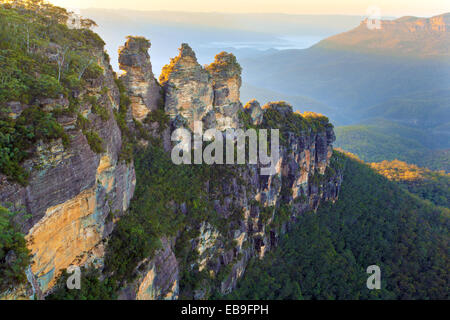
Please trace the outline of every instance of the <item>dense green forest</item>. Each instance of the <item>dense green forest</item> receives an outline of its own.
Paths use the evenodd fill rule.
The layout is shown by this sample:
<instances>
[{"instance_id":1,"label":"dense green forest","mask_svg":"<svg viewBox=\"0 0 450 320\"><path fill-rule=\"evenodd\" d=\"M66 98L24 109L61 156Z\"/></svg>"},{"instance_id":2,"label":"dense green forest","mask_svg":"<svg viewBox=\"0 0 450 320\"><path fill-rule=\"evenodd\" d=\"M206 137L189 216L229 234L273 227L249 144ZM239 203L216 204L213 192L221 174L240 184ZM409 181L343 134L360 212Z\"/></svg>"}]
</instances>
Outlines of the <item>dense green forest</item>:
<instances>
[{"instance_id":1,"label":"dense green forest","mask_svg":"<svg viewBox=\"0 0 450 320\"><path fill-rule=\"evenodd\" d=\"M443 141L447 136L443 133L438 135L427 129L419 129L403 125L384 119L377 119L364 124L339 127L336 128L336 132L337 140L335 146L355 154L363 160L367 162L380 162L386 160L391 161L396 159L427 168L438 171L443 170L450 173L449 149L435 149L442 146L436 146L436 141Z\"/></svg>"},{"instance_id":2,"label":"dense green forest","mask_svg":"<svg viewBox=\"0 0 450 320\"><path fill-rule=\"evenodd\" d=\"M279 247L269 254L261 261L254 260L249 266L236 291L225 298L232 299L448 299L449 276L448 271L449 209L439 208L408 193L358 160L346 156L341 159L345 162L345 177L339 201L334 204L323 204L317 214L311 213L302 215L290 232L281 239ZM366 286L367 277L366 268L371 265L379 265L382 273L382 290L369 291Z\"/></svg>"},{"instance_id":3,"label":"dense green forest","mask_svg":"<svg viewBox=\"0 0 450 320\"><path fill-rule=\"evenodd\" d=\"M438 172L405 163L405 162L396 160L392 161L384 161L380 163L371 163L370 166L390 180L396 182L407 190L423 199L431 201L434 205L450 208L450 174L443 172Z\"/></svg>"},{"instance_id":4,"label":"dense green forest","mask_svg":"<svg viewBox=\"0 0 450 320\"><path fill-rule=\"evenodd\" d=\"M30 262L29 251L26 247L26 242L23 233L20 232L20 228L18 223L14 218L17 214L12 213L0 205L0 292L4 292L12 289L26 281L25 269L26 269Z\"/></svg>"},{"instance_id":5,"label":"dense green forest","mask_svg":"<svg viewBox=\"0 0 450 320\"><path fill-rule=\"evenodd\" d=\"M203 287L218 287L230 271L226 268L213 278L205 269L201 273L195 268L188 268L198 262L197 250L192 251L190 239L198 238L201 222L206 221L220 231L220 241L226 249L231 249L234 244L230 234L243 218L243 208L232 208L227 218L214 211L214 200L224 201L225 188L235 178L240 185L251 186L239 176L242 165L175 165L168 153L164 151L160 139L151 139L148 147L139 146L136 135L125 130L124 135L132 146L137 180L136 189L127 214L118 221L106 247L105 266L103 273L108 276L103 281L99 281L95 270L89 269L82 273L83 289L74 292L66 288L67 273L63 273L49 299L117 299L117 291L136 277L136 269L139 263L146 258L153 256L156 251L161 248L161 238L178 236L175 246L175 254L182 270L180 284L181 298L192 299L193 291ZM282 129L281 140L286 142L289 133L286 128L299 132L308 128L319 131L331 126L326 117L315 113L295 114L283 121L279 111L269 110L264 116L262 127L278 126ZM121 105L126 110L129 101ZM161 119L160 126L164 125L166 119Z\"/></svg>"},{"instance_id":6,"label":"dense green forest","mask_svg":"<svg viewBox=\"0 0 450 320\"><path fill-rule=\"evenodd\" d=\"M262 260L252 260L236 291L225 298L252 299L448 299L449 278L448 271L449 210L432 204L449 207L449 179L447 175L408 166L396 166L387 163L374 166L384 177L360 161L337 152L333 160L345 167L345 178L339 201L334 204L323 204L317 213L308 213L299 217L289 233L281 236L279 245ZM120 108L114 114L123 136L121 160L134 161L137 183L134 197L126 214L118 220L106 246L103 272L90 268L82 271L82 290L68 290L65 285L68 274L64 272L48 299L116 299L119 290L136 277L136 268L143 259L152 257L161 246L161 237L176 237L175 252L180 268L180 298L193 298L193 292L201 287L217 287L230 270L226 268L214 277L206 272L190 271L199 258L190 241L198 236L201 223L206 220L224 236L220 240L226 250L234 246L229 234L242 218L243 211L234 208L227 220L216 213L213 205L215 200L224 201L224 187L233 179L239 179L240 166L175 166L161 145L161 141L149 135L140 123L135 122L135 131L131 130L126 121L130 101L121 82L116 79L121 95ZM86 95L83 102L72 94L104 73L93 53L101 52L104 42L88 28L94 23L84 19L82 29L73 30L67 27L68 11L34 0L26 7L0 6L0 157L0 173L26 186L29 173L23 167L23 162L32 157L35 145L40 141L47 142L60 139L65 147L70 147L71 137L58 122L59 116L70 115L76 119L77 128L84 133L93 151L103 153L102 141L87 119L78 112L81 103L90 103L94 112L104 121L110 116L98 105L98 97ZM385 122L385 129L378 125L368 128L345 128L337 132L344 138L348 135L353 147L348 149L371 161L400 158L415 163L426 162L429 167L449 170L448 153L441 151L439 161L434 157L426 158L431 152L417 130ZM24 236L20 231L17 215L0 206L0 292L8 290L26 282L25 270L31 261ZM320 131L332 126L326 117L311 113L295 114L287 120L274 110L267 110L264 119L264 127L282 129L281 141L286 145L288 130L299 134L306 130ZM382 272L382 290L369 292L366 288L366 267L373 264L380 265ZM46 98L55 99L61 97L69 99L68 109L58 105L52 110L44 110L39 101ZM159 122L161 131L169 124L167 116L161 108L149 114L146 123ZM7 104L13 100L27 107L19 116L14 115ZM144 148L138 142L147 139L148 147ZM247 115L243 120L247 127L251 126ZM117 219L114 212L107 219ZM249 184L240 178L239 184ZM410 172L415 179L406 178ZM206 192L206 180L210 186Z\"/></svg>"},{"instance_id":7,"label":"dense green forest","mask_svg":"<svg viewBox=\"0 0 450 320\"><path fill-rule=\"evenodd\" d=\"M68 274L63 273L51 295L46 299L117 299L117 291L128 281L132 281L136 275L135 271L139 262L148 257L152 257L161 246L160 238L178 235L175 252L182 269L181 289L187 297L191 297L192 291L202 284L202 281L219 281L210 278L206 272L191 271L187 266L197 262L197 251L192 251L190 240L199 236L199 227L202 221L207 221L221 231L222 235L227 235L237 221L242 218L243 212L237 209L226 219L217 214L213 208L213 199L222 199L224 180L228 181L238 173L238 166L207 166L175 165L161 146L156 145L145 148L135 147L134 157L136 169L137 183L136 191L129 210L126 215L119 220L107 245L104 274L109 276L103 281L98 280L98 272L89 268L82 273L82 290L68 290L65 285ZM233 243L231 239L223 237L224 244L231 247ZM209 193L205 189L205 181L209 181ZM184 209L176 204L184 204Z\"/></svg>"}]
</instances>

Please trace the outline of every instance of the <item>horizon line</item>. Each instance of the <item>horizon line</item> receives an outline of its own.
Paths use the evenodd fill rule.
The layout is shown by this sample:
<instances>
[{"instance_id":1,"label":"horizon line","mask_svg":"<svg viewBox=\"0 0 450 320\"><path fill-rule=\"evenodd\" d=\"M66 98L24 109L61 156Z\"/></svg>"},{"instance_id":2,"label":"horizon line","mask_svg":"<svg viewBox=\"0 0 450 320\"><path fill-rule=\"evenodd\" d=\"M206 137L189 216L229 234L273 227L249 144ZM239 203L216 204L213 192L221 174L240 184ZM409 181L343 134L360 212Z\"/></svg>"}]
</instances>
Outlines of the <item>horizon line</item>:
<instances>
[{"instance_id":1,"label":"horizon line","mask_svg":"<svg viewBox=\"0 0 450 320\"><path fill-rule=\"evenodd\" d=\"M131 8L115 8L93 7L80 8L66 7L66 9L92 10L119 11L148 12L157 12L180 13L203 14L213 14L236 15L275 15L298 16L336 16L359 17L366 17L368 13L361 14L339 13L296 13L274 12L237 12L215 11L200 11L178 10L161 9L159 10L143 10ZM395 19L407 17L422 18L431 18L448 14L450 14L450 11L445 12L437 14L423 16L406 14L402 15L389 15L391 14L382 15L382 18L395 18Z\"/></svg>"}]
</instances>

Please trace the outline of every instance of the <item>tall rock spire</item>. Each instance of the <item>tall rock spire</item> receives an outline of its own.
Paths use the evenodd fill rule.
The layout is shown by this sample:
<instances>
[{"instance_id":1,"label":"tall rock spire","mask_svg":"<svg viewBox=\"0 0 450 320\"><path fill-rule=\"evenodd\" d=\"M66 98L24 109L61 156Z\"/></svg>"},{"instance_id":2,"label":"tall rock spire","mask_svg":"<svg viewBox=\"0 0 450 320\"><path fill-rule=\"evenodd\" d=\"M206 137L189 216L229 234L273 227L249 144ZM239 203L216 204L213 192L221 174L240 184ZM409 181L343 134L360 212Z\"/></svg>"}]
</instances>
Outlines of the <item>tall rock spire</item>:
<instances>
[{"instance_id":1,"label":"tall rock spire","mask_svg":"<svg viewBox=\"0 0 450 320\"><path fill-rule=\"evenodd\" d=\"M159 81L165 90L165 110L173 120L180 117L192 128L194 121L203 121L205 128L216 128L220 130L231 128L237 128L239 123L238 114L242 106L240 102L241 68L234 55L223 52L217 55L214 62L204 68L198 63L194 51L186 44L182 44L178 56L172 59L170 63L163 68Z\"/></svg>"},{"instance_id":2,"label":"tall rock spire","mask_svg":"<svg viewBox=\"0 0 450 320\"><path fill-rule=\"evenodd\" d=\"M165 90L165 111L173 119L179 116L183 117L191 128L194 121L202 120L208 113L212 112L212 108L214 99L213 83L210 75L197 61L195 54L188 44L183 44L179 50L179 55L172 59L170 63L163 67L160 78L160 82Z\"/></svg>"},{"instance_id":3,"label":"tall rock spire","mask_svg":"<svg viewBox=\"0 0 450 320\"><path fill-rule=\"evenodd\" d=\"M207 71L211 74L213 80L215 117L216 123L216 127L220 130L231 128L237 129L239 122L239 112L242 108L242 105L240 101L240 88L242 84L241 76L242 68L238 63L236 58L232 53L222 52L215 56L215 61L211 64L205 67Z\"/></svg>"},{"instance_id":4,"label":"tall rock spire","mask_svg":"<svg viewBox=\"0 0 450 320\"><path fill-rule=\"evenodd\" d=\"M132 115L136 120L140 121L144 120L148 113L157 109L161 97L160 88L154 76L148 51L151 46L150 41L142 37L132 37L130 36L124 46L119 49L119 68L125 72L120 78L123 82L127 90L131 100Z\"/></svg>"}]
</instances>

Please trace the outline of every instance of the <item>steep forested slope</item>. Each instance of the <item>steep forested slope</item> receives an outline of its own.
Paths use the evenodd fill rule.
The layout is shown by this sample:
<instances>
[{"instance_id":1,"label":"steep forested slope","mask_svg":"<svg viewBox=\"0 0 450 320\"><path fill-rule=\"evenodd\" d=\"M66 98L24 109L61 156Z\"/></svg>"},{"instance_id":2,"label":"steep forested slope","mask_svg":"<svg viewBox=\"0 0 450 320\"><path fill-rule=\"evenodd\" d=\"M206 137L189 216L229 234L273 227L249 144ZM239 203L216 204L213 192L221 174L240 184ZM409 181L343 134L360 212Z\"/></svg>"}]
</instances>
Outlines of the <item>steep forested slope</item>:
<instances>
[{"instance_id":1,"label":"steep forested slope","mask_svg":"<svg viewBox=\"0 0 450 320\"><path fill-rule=\"evenodd\" d=\"M89 20L83 20L87 28L80 30L70 29L64 23L68 18L68 14L64 9L51 6L39 7L39 1L35 1L36 4L30 3L28 8L13 8L7 5L0 7L0 94L0 173L22 184L26 184L29 174L21 165L34 154L33 148L40 139L46 142L62 139L64 147L68 147L71 139L61 124L61 118L76 114L79 110L81 92L93 79L97 79L103 74L103 70L99 65L95 54L102 51L104 42L87 27L95 24ZM102 151L101 140L97 132L91 129L88 121L85 121L83 130L93 150ZM94 106L93 113L99 114L104 121L108 120L109 115L96 98L85 96L86 102L91 101Z\"/></svg>"},{"instance_id":2,"label":"steep forested slope","mask_svg":"<svg viewBox=\"0 0 450 320\"><path fill-rule=\"evenodd\" d=\"M372 163L371 166L373 168L390 180L396 182L410 192L426 200L430 201L436 205L450 208L450 175L443 172L433 171L413 165L410 165L401 161L395 160L393 161L384 161L380 163Z\"/></svg>"},{"instance_id":3,"label":"steep forested slope","mask_svg":"<svg viewBox=\"0 0 450 320\"><path fill-rule=\"evenodd\" d=\"M317 214L308 214L301 216L292 231L282 240L278 249L261 261L255 261L249 267L238 288L229 298L248 299L396 299L448 299L448 286L449 282L448 267L449 213L448 209L440 209L409 194L364 164L354 159L343 157L345 164L345 176L340 200L333 204L324 204ZM366 287L366 268L374 264L380 266L382 274L382 291L369 291Z\"/></svg>"},{"instance_id":4,"label":"steep forested slope","mask_svg":"<svg viewBox=\"0 0 450 320\"><path fill-rule=\"evenodd\" d=\"M284 102L273 102L261 107L255 100L244 107L240 102L241 68L232 54L220 53L212 64L204 68L198 62L194 52L186 43L166 68L161 84L154 79L148 52L151 42L141 37L130 37L120 52L120 65L126 72L119 80L113 73L101 39L88 28L94 22L80 19L81 26L72 29L69 12L38 0L31 0L0 7L0 121L0 205L0 298L109 299L207 299L232 292L251 258L269 258L249 269L248 280L256 272L265 285L249 294L245 292L245 279L237 296L244 298L254 295L263 298L339 298L368 297L360 288L366 277L364 267L379 263L388 282L378 297L444 297L447 284L448 210L435 208L405 192L361 164L333 153L334 130L326 117L312 113L294 113L292 106ZM170 129L195 119L180 101L187 102L192 114L201 114L204 124L229 128L279 129L281 133L280 160L275 175L259 176L259 165L225 166L175 165L170 158ZM71 291L66 287L67 269L70 265L82 268L82 290ZM289 225L296 218L300 224L281 242L282 246L272 254ZM339 201L344 165L348 182ZM270 274L270 268L277 268L272 279L261 275ZM306 213L322 206L317 215ZM275 267L270 264L275 258L282 263ZM336 201L334 206L322 204Z\"/></svg>"},{"instance_id":5,"label":"steep forested slope","mask_svg":"<svg viewBox=\"0 0 450 320\"><path fill-rule=\"evenodd\" d=\"M40 0L2 1L0 5L0 109L0 202L11 214L2 213L1 224L6 226L6 231L0 235L2 280L7 286L0 288L0 298L42 298L55 281L61 270L82 260L87 261L96 255L104 240L112 231L108 224L112 223L112 215L117 220L126 210L134 191L135 179L133 163L124 157L127 144L122 138L121 131L115 118L119 111L120 99L113 72L101 38L89 28L96 24L89 20L74 16L65 10ZM25 244L29 251L31 260L25 278L22 254Z\"/></svg>"},{"instance_id":6,"label":"steep forested slope","mask_svg":"<svg viewBox=\"0 0 450 320\"><path fill-rule=\"evenodd\" d=\"M379 162L385 160L391 161L397 159L434 170L442 170L449 172L450 169L448 157L448 133L433 133L432 130L408 126L387 119L377 118L362 124L338 127L336 129L337 140L336 145L338 147L355 154L365 161L370 162Z\"/></svg>"}]
</instances>

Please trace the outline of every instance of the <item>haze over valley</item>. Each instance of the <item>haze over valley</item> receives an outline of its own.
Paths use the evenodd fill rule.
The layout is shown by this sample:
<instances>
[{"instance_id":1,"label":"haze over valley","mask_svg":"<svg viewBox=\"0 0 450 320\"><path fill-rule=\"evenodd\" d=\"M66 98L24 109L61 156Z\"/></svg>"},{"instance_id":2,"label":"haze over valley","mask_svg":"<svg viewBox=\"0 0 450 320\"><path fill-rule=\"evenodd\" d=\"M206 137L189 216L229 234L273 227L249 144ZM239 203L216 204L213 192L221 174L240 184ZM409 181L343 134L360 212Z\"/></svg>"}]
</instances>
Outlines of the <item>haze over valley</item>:
<instances>
[{"instance_id":1,"label":"haze over valley","mask_svg":"<svg viewBox=\"0 0 450 320\"><path fill-rule=\"evenodd\" d=\"M317 112L328 116L337 127L338 146L357 154L367 161L375 161L399 159L435 169L449 171L448 162L444 160L450 147L449 116L450 61L449 56L449 14L440 15L429 19L409 17L398 18L384 17L381 30L369 30L362 16L328 15L243 14L134 11L127 10L85 9L80 13L95 20L99 26L97 30L104 39L114 67L117 72L117 48L122 45L122 39L131 34L144 35L152 41L151 53L154 74L158 76L169 57L174 57L181 43L189 43L195 51L200 64L209 64L217 52L226 51L235 54L243 68L241 97L243 104L255 97L261 104L282 99L292 104L295 110ZM433 161L428 158L437 158L441 160Z\"/></svg>"},{"instance_id":2,"label":"haze over valley","mask_svg":"<svg viewBox=\"0 0 450 320\"><path fill-rule=\"evenodd\" d=\"M182 310L212 310L206 307L191 309L191 301L222 300L448 300L450 221L450 25L450 6L442 1L376 0L387 16L372 15L368 21L362 14L373 0L229 0L224 2L172 0L54 0L64 6L79 5L85 8L75 13L42 0L0 0L0 300L186 300L175 304L159 304L168 319L200 314ZM270 318L280 318L277 308L270 309ZM252 303L232 304L236 307L259 307Z\"/></svg>"}]
</instances>

